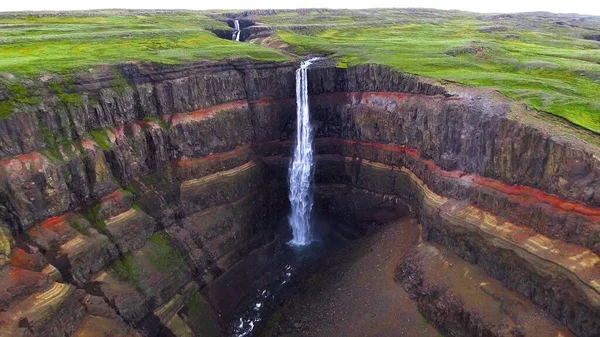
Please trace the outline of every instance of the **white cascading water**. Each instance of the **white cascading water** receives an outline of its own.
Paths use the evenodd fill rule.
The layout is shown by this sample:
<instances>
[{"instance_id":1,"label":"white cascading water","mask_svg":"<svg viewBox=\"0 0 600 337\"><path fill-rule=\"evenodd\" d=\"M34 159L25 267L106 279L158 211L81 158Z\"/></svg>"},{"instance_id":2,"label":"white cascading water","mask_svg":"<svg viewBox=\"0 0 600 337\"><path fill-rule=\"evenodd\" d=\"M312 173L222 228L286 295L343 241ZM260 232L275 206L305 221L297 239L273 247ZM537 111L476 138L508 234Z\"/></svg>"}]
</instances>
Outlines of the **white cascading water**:
<instances>
[{"instance_id":1,"label":"white cascading water","mask_svg":"<svg viewBox=\"0 0 600 337\"><path fill-rule=\"evenodd\" d=\"M232 40L234 41L238 41L239 43L240 35L240 29L239 20L234 20L234 28L235 30L232 36Z\"/></svg>"},{"instance_id":2,"label":"white cascading water","mask_svg":"<svg viewBox=\"0 0 600 337\"><path fill-rule=\"evenodd\" d=\"M307 69L316 59L316 58L301 62L300 68L296 72L297 128L296 141L293 160L289 169L289 198L291 205L291 213L289 217L289 221L293 234L293 238L290 244L300 246L308 245L312 242L311 223L311 219L313 203L312 190L312 183L314 163L313 158L313 131L310 122L310 113L308 97Z\"/></svg>"}]
</instances>

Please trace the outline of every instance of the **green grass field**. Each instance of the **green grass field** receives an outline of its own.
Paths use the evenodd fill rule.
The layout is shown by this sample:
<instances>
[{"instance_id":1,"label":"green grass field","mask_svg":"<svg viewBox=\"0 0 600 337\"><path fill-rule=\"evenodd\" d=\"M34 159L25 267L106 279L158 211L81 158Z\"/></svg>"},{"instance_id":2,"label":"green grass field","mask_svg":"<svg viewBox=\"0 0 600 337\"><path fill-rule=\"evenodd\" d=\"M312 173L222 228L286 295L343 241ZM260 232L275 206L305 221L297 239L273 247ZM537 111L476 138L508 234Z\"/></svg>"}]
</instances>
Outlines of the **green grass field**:
<instances>
[{"instance_id":1,"label":"green grass field","mask_svg":"<svg viewBox=\"0 0 600 337\"><path fill-rule=\"evenodd\" d=\"M583 38L590 35L600 35L600 17L564 16L538 13L500 17L453 11L389 9L385 10L316 10L280 11L275 13L249 12L248 17L275 28L280 39L299 55L325 53L337 59L340 66L373 63L387 65L405 72L477 86L497 89L506 95L533 108L550 112L600 134L600 42ZM247 57L259 60L283 61L288 58L276 50L249 43L238 43L215 37L211 29L227 29L227 25L208 12L103 11L71 13L59 15L0 15L0 74L9 73L17 77L5 86L13 89L14 102L0 102L0 115L8 116L14 104L31 104L26 90L15 81L48 73L67 74L106 64L114 64L131 60L171 64L200 60ZM10 76L0 76L1 82Z\"/></svg>"},{"instance_id":2,"label":"green grass field","mask_svg":"<svg viewBox=\"0 0 600 337\"><path fill-rule=\"evenodd\" d=\"M265 18L269 23L282 25L287 22L292 28L281 27L278 33L281 39L294 47L298 53L327 53L339 58L341 66L368 63L384 64L399 70L434 78L454 81L475 86L493 88L518 101L527 103L531 107L549 112L596 132L600 132L600 43L582 38L586 35L600 30L597 17L586 26L573 27L555 23L560 19L540 17L521 18L517 17L498 19L457 12L423 11L416 13L388 10L373 16L363 15L364 19L372 23L368 26L362 25L358 13L352 13L352 20L345 20L343 14L325 21L326 13L315 12L298 15L291 13L283 13Z\"/></svg>"},{"instance_id":3,"label":"green grass field","mask_svg":"<svg viewBox=\"0 0 600 337\"><path fill-rule=\"evenodd\" d=\"M105 64L114 64L131 60L172 64L207 59L218 59L244 57L272 61L282 61L286 59L275 51L250 44L241 44L216 37L209 29L229 29L225 23L214 19L205 14L191 13L179 13L168 15L154 14L136 15L78 16L25 16L16 18L0 17L0 72L6 72L18 75L34 76L46 73L67 73Z\"/></svg>"}]
</instances>

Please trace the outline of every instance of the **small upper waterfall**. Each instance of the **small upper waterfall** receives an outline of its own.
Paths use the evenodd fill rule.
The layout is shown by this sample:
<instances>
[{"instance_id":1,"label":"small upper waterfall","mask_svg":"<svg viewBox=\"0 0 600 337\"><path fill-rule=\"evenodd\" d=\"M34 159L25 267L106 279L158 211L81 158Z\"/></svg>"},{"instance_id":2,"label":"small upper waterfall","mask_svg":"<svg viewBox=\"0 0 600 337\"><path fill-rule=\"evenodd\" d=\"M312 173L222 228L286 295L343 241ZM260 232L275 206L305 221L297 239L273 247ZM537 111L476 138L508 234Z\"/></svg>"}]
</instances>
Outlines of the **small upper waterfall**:
<instances>
[{"instance_id":1,"label":"small upper waterfall","mask_svg":"<svg viewBox=\"0 0 600 337\"><path fill-rule=\"evenodd\" d=\"M293 160L289 169L289 197L291 205L291 213L289 217L289 221L293 232L293 238L290 243L294 245L306 245L310 244L312 240L311 225L311 219L313 203L312 190L312 183L314 163L313 158L313 131L310 122L310 114L308 98L307 68L317 59L314 58L301 63L300 67L296 72L297 130L296 141Z\"/></svg>"},{"instance_id":2,"label":"small upper waterfall","mask_svg":"<svg viewBox=\"0 0 600 337\"><path fill-rule=\"evenodd\" d=\"M234 41L238 41L239 43L240 35L240 29L239 20L234 20L234 28L235 30L232 36L232 40Z\"/></svg>"}]
</instances>

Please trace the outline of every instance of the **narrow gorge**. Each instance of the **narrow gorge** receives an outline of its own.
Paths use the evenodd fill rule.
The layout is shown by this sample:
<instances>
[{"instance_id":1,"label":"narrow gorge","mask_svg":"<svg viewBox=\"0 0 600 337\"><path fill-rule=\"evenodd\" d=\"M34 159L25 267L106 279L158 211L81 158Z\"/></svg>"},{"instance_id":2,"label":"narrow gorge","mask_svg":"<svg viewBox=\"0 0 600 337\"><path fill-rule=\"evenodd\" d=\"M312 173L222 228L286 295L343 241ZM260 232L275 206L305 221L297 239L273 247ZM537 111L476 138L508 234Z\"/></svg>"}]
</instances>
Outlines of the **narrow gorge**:
<instances>
[{"instance_id":1,"label":"narrow gorge","mask_svg":"<svg viewBox=\"0 0 600 337\"><path fill-rule=\"evenodd\" d=\"M41 104L0 120L0 319L2 336L215 336L231 334L231 326L282 268L279 257L292 237L291 229L280 231L279 226L291 213L288 180L297 137L296 63L232 60L157 66L132 62L78 74L66 92L81 95L81 102L66 101L64 92L45 91ZM390 260L398 296L405 296L432 329L446 336L600 336L600 137L550 115L511 101L496 91L438 82L374 64L339 68L325 61L306 70L311 123L314 134L314 155L313 190L315 211L334 221L332 231L347 237L359 232L348 248L370 238L389 241L390 247L406 246L406 251ZM376 236L391 223L401 223L407 234ZM255 332L267 335L273 320L265 316ZM286 335L308 335L300 330ZM239 41L239 27L232 39Z\"/></svg>"}]
</instances>

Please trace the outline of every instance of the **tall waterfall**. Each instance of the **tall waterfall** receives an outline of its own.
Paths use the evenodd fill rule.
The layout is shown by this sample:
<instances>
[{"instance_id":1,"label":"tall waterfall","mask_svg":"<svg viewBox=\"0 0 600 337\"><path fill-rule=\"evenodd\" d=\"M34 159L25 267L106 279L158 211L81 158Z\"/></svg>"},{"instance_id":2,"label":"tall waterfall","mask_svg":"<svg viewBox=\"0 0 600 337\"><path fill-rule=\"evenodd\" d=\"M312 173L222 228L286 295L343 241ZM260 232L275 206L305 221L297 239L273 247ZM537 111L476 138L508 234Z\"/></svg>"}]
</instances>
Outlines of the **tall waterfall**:
<instances>
[{"instance_id":1,"label":"tall waterfall","mask_svg":"<svg viewBox=\"0 0 600 337\"><path fill-rule=\"evenodd\" d=\"M310 122L310 114L308 96L307 69L316 59L316 58L301 62L300 68L296 72L297 130L296 141L293 160L289 169L289 198L291 205L291 213L289 217L290 226L292 227L293 237L291 244L301 246L310 244L312 240L311 225L311 219L313 203L312 190L312 183L314 163L313 158L313 131Z\"/></svg>"},{"instance_id":2,"label":"tall waterfall","mask_svg":"<svg viewBox=\"0 0 600 337\"><path fill-rule=\"evenodd\" d=\"M234 41L238 41L239 43L240 35L240 29L239 20L234 20L234 28L235 30L232 36L232 40Z\"/></svg>"}]
</instances>

